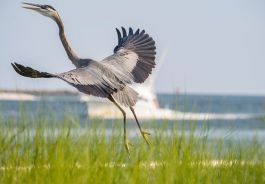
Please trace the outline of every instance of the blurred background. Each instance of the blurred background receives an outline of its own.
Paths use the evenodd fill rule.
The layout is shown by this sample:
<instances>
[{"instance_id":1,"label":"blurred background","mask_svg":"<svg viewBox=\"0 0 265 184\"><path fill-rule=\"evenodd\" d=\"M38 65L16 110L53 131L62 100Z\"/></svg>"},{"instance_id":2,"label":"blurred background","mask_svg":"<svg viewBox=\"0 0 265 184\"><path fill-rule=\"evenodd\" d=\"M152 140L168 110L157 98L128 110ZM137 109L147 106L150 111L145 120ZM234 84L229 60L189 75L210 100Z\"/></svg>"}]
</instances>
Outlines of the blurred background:
<instances>
[{"instance_id":1,"label":"blurred background","mask_svg":"<svg viewBox=\"0 0 265 184\"><path fill-rule=\"evenodd\" d=\"M152 74L144 84L130 86L139 93L139 98L134 108L142 128L150 134L151 147L146 145L138 128L135 119L129 110L123 107L127 113L126 134L132 143L131 156L125 150L123 117L118 108L107 100L82 94L65 82L57 79L35 79L23 77L17 74L11 66L12 61L43 71L54 73L66 72L75 68L68 58L60 40L56 23L50 19L35 12L21 8L21 0L0 0L0 183L83 183L91 181L95 183L109 183L154 183L242 183L265 183L264 169L265 155L265 0L111 0L90 0L24 0L29 3L46 4L53 6L58 12L64 24L66 35L74 51L82 58L90 58L99 61L112 54L118 40L115 28L128 27L144 29L156 42L157 54L156 61L157 65Z\"/></svg>"}]
</instances>

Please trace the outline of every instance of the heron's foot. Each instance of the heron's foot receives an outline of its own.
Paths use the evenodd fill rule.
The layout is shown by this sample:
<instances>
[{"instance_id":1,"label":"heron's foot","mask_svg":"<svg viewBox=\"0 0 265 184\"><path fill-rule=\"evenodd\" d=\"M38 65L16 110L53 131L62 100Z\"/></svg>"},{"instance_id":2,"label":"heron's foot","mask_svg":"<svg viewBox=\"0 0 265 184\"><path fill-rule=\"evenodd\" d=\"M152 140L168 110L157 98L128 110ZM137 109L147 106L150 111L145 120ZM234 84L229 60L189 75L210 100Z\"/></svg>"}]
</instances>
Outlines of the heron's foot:
<instances>
[{"instance_id":1,"label":"heron's foot","mask_svg":"<svg viewBox=\"0 0 265 184\"><path fill-rule=\"evenodd\" d=\"M125 148L128 153L129 155L130 153L130 147L134 146L133 145L130 141L125 138L124 143Z\"/></svg>"},{"instance_id":2,"label":"heron's foot","mask_svg":"<svg viewBox=\"0 0 265 184\"><path fill-rule=\"evenodd\" d=\"M145 131L141 131L141 133L147 144L150 146L151 143L149 137L151 134L151 133Z\"/></svg>"}]
</instances>

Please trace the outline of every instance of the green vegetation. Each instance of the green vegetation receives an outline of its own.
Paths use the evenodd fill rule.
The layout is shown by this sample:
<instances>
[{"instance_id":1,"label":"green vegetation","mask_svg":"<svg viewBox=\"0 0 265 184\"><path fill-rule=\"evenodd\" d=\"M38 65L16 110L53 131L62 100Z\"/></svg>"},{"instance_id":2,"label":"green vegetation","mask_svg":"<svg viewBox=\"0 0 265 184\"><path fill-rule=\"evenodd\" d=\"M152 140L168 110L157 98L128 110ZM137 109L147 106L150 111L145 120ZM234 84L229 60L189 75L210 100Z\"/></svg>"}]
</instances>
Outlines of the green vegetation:
<instances>
[{"instance_id":1,"label":"green vegetation","mask_svg":"<svg viewBox=\"0 0 265 184\"><path fill-rule=\"evenodd\" d=\"M263 144L256 140L251 140L247 143L238 141L233 141L228 138L222 139L209 139L207 136L207 130L202 130L201 135L195 132L193 126L190 127L190 133L188 134L180 127L172 127L168 131L166 121L162 127L157 127L153 130L151 139L152 146L148 147L140 135L135 137L130 137L134 145L131 152L130 159L123 146L122 127L122 123L118 121L112 124L112 129L106 128L101 120L90 120L92 123L79 126L78 120L66 117L64 121L55 123L49 123L44 119L32 120L25 118L21 115L19 122L12 120L2 120L0 123L0 183L95 183L190 183L221 183L265 183L265 171L264 167L265 155L265 149ZM137 127L134 132L138 131Z\"/></svg>"}]
</instances>

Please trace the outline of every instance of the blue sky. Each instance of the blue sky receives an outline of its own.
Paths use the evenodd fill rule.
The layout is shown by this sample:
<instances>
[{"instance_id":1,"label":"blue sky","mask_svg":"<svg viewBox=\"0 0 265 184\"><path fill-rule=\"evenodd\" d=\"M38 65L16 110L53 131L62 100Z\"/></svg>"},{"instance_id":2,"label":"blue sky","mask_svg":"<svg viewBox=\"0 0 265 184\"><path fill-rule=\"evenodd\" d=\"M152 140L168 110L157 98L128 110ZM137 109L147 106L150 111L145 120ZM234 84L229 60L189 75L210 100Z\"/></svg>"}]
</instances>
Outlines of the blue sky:
<instances>
[{"instance_id":1,"label":"blue sky","mask_svg":"<svg viewBox=\"0 0 265 184\"><path fill-rule=\"evenodd\" d=\"M129 1L122 0L116 1L77 1L35 1L31 3L50 4L58 11L64 23L67 36L74 50L82 57L100 60L111 54L117 41L115 27L121 26L145 29L156 41L157 49L157 63L163 52L167 54L164 61L156 75L155 87L157 92L175 92L178 88L179 92L218 94L248 94L265 95L265 0L183 0L143 1L139 0ZM31 79L18 76L11 67L10 62L18 62L46 72L63 72L75 68L68 59L59 39L57 26L53 21L32 11L22 9L20 1L0 0L0 21L1 25L0 34L0 89L62 89L75 90L64 82L54 79Z\"/></svg>"}]
</instances>

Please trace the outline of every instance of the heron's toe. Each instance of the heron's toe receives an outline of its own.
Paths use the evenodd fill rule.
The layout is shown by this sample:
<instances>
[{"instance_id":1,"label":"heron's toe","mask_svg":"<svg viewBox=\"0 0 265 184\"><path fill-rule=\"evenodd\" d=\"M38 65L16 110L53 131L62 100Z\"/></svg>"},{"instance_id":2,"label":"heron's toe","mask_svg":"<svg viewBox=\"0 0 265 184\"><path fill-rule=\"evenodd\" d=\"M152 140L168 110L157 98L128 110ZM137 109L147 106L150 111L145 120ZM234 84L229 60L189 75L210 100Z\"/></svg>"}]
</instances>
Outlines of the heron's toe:
<instances>
[{"instance_id":1,"label":"heron's toe","mask_svg":"<svg viewBox=\"0 0 265 184\"><path fill-rule=\"evenodd\" d=\"M145 131L141 131L141 133L147 144L150 145L151 143L149 137L151 134L151 133Z\"/></svg>"},{"instance_id":2,"label":"heron's toe","mask_svg":"<svg viewBox=\"0 0 265 184\"><path fill-rule=\"evenodd\" d=\"M125 141L124 139L124 145L126 150L130 155L130 147L133 147L133 144L129 141L126 139Z\"/></svg>"}]
</instances>

